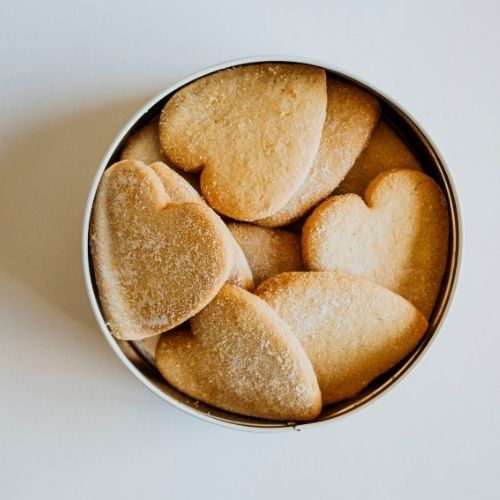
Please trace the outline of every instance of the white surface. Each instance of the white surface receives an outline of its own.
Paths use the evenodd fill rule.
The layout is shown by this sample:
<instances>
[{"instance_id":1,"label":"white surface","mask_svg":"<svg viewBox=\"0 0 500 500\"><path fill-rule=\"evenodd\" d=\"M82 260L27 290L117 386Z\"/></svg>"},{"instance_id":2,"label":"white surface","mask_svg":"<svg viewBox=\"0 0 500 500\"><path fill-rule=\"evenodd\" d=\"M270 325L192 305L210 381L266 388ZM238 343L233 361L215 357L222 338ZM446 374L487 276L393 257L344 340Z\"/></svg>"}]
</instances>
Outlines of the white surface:
<instances>
[{"instance_id":1,"label":"white surface","mask_svg":"<svg viewBox=\"0 0 500 500\"><path fill-rule=\"evenodd\" d=\"M493 2L375 2L265 2L37 2L1 2L0 9L1 84L0 211L0 497L7 499L211 498L272 499L334 498L499 499L500 338L498 322L500 231L498 144L500 133L499 7ZM437 340L415 370L390 393L358 413L315 430L268 435L237 432L203 423L163 403L130 375L107 346L94 321L84 292L79 259L80 227L86 192L99 160L120 127L143 102L179 78L208 65L231 58L266 53L288 53L324 59L366 79L406 106L434 139L449 164L461 196L465 234L462 273L454 306Z\"/></svg>"}]
</instances>

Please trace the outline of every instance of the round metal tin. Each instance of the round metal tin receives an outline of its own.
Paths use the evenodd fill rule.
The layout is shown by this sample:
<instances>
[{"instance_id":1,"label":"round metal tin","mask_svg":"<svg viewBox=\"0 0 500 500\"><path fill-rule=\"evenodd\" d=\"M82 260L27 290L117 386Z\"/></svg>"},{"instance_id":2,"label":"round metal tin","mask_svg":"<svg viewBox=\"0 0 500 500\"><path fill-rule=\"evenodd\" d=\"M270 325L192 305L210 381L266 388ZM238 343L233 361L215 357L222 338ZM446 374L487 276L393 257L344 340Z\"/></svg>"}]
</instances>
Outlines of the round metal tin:
<instances>
[{"instance_id":1,"label":"round metal tin","mask_svg":"<svg viewBox=\"0 0 500 500\"><path fill-rule=\"evenodd\" d=\"M190 414L209 422L243 430L262 431L300 429L327 422L349 413L373 401L394 386L416 363L429 347L443 322L452 300L459 272L462 233L459 205L456 190L449 172L436 147L415 120L400 106L381 92L361 80L325 63L307 58L284 56L262 56L229 61L207 68L188 77L169 87L142 107L119 132L102 159L92 183L84 213L82 243L83 268L86 287L94 315L102 332L116 354L129 370L148 388L165 401ZM270 61L307 64L324 68L328 75L350 82L368 91L377 97L381 105L382 116L389 122L407 144L423 165L425 172L436 180L443 190L448 204L450 223L450 236L448 262L435 308L429 320L429 327L423 339L410 354L394 367L373 381L358 395L348 400L324 407L322 412L315 420L303 423L271 421L238 415L218 409L188 397L168 384L140 349L132 342L117 340L111 334L104 319L95 282L89 248L89 230L91 213L98 184L105 169L118 159L123 144L133 132L159 114L169 96L185 85L205 75L233 66Z\"/></svg>"}]
</instances>

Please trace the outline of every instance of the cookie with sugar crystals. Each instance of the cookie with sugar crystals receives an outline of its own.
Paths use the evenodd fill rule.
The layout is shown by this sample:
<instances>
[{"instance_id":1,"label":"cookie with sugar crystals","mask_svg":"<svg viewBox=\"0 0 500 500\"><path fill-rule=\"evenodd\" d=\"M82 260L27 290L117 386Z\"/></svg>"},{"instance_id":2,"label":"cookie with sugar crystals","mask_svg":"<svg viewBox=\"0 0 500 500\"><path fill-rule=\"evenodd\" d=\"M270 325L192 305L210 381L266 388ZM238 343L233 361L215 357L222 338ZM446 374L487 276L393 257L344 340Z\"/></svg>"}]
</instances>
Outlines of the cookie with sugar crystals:
<instances>
[{"instance_id":1,"label":"cookie with sugar crystals","mask_svg":"<svg viewBox=\"0 0 500 500\"><path fill-rule=\"evenodd\" d=\"M158 127L158 117L147 123L133 133L127 140L120 154L120 160L136 160L141 161L149 165L157 162L168 163L160 145ZM198 176L179 169L172 169L178 174L188 181L192 187L199 191L199 181Z\"/></svg>"},{"instance_id":2,"label":"cookie with sugar crystals","mask_svg":"<svg viewBox=\"0 0 500 500\"><path fill-rule=\"evenodd\" d=\"M141 161L147 164L151 164L158 161L165 162L167 161L162 151L159 139L158 128L158 119L154 119L135 131L127 140L120 154L120 160L136 160Z\"/></svg>"},{"instance_id":3,"label":"cookie with sugar crystals","mask_svg":"<svg viewBox=\"0 0 500 500\"><path fill-rule=\"evenodd\" d=\"M204 200L192 186L172 169L161 162L156 162L150 165L162 182L168 195L169 195L172 201L181 202L195 202L204 204ZM234 248L234 254L233 258L234 264L228 279L228 283L236 285L249 290L254 288L254 280L248 263L244 253L235 238L228 232ZM218 218L219 216L213 212Z\"/></svg>"},{"instance_id":4,"label":"cookie with sugar crystals","mask_svg":"<svg viewBox=\"0 0 500 500\"><path fill-rule=\"evenodd\" d=\"M226 284L212 302L191 320L192 333L187 330L162 334L156 350L156 365L167 381L179 390L199 400L225 410L259 418L290 421L311 419L317 416L321 410L321 396L316 377L308 357L287 324L263 301L254 295L238 287Z\"/></svg>"},{"instance_id":5,"label":"cookie with sugar crystals","mask_svg":"<svg viewBox=\"0 0 500 500\"><path fill-rule=\"evenodd\" d=\"M423 314L409 302L398 295L372 282L351 276L347 276L332 272L281 273L258 286L257 295L264 300L288 323L307 353L315 371L325 404L337 402L355 395L377 377L395 365L413 350L427 329L427 321Z\"/></svg>"},{"instance_id":6,"label":"cookie with sugar crystals","mask_svg":"<svg viewBox=\"0 0 500 500\"><path fill-rule=\"evenodd\" d=\"M389 125L385 120L381 119L376 126L366 147L337 189L334 194L341 194L354 193L362 196L370 182L379 174L385 171L400 168L422 171L422 167L409 148Z\"/></svg>"},{"instance_id":7,"label":"cookie with sugar crystals","mask_svg":"<svg viewBox=\"0 0 500 500\"><path fill-rule=\"evenodd\" d=\"M284 230L261 227L252 224L240 223L231 223L227 226L243 251L249 264L256 286L262 281L276 274L288 271L298 271L303 269L303 262L299 236L292 232Z\"/></svg>"},{"instance_id":8,"label":"cookie with sugar crystals","mask_svg":"<svg viewBox=\"0 0 500 500\"><path fill-rule=\"evenodd\" d=\"M448 209L444 195L435 181L423 173L413 170L396 170L381 173L368 187L364 199L354 194L333 196L317 207L306 221L302 235L302 247L305 264L310 270L332 270L365 278L392 290L409 300L428 317L432 312L439 291L447 260L449 232Z\"/></svg>"},{"instance_id":9,"label":"cookie with sugar crystals","mask_svg":"<svg viewBox=\"0 0 500 500\"><path fill-rule=\"evenodd\" d=\"M326 116L319 149L310 172L298 190L283 208L276 213L256 222L261 225L274 227L284 225L298 219L310 209L329 196L344 178L351 168L367 143L378 119L380 109L377 99L367 92L351 84L328 78L327 83L327 90L328 100Z\"/></svg>"},{"instance_id":10,"label":"cookie with sugar crystals","mask_svg":"<svg viewBox=\"0 0 500 500\"><path fill-rule=\"evenodd\" d=\"M319 147L326 109L326 77L323 69L299 64L263 63L240 66L216 72L201 78L177 91L166 104L161 114L159 125L160 141L164 154L173 165L188 171L202 171L200 180L202 193L210 205L219 212L238 220L251 221L269 216L281 209L293 196L309 172Z\"/></svg>"},{"instance_id":11,"label":"cookie with sugar crystals","mask_svg":"<svg viewBox=\"0 0 500 500\"><path fill-rule=\"evenodd\" d=\"M164 187L171 200L177 202L203 202L203 199L195 188L175 170L161 161L155 161L149 165L161 180Z\"/></svg>"},{"instance_id":12,"label":"cookie with sugar crystals","mask_svg":"<svg viewBox=\"0 0 500 500\"><path fill-rule=\"evenodd\" d=\"M198 203L177 203L171 201L156 173L142 162L125 160L108 168L103 175L96 196L92 214L90 240L95 277L105 318L114 336L121 339L136 340L152 336L177 326L201 310L215 296L226 281L233 265L233 246L226 227L220 219L210 208Z\"/></svg>"}]
</instances>

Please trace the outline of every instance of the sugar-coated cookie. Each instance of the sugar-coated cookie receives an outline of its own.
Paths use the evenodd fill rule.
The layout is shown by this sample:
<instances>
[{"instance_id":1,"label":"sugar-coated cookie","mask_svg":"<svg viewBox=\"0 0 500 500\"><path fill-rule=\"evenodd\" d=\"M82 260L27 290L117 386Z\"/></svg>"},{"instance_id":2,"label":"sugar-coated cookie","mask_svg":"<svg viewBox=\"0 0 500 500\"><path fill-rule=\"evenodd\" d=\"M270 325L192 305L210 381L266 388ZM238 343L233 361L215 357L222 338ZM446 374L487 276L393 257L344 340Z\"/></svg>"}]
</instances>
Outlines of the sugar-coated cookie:
<instances>
[{"instance_id":1,"label":"sugar-coated cookie","mask_svg":"<svg viewBox=\"0 0 500 500\"><path fill-rule=\"evenodd\" d=\"M161 162L156 162L150 165L162 182L165 189L171 200L177 202L191 202L204 203L203 199L193 187L184 179L168 166ZM228 237L232 240L234 249L233 263L233 267L228 278L228 283L236 285L249 290L254 289L254 279L245 255L231 233Z\"/></svg>"},{"instance_id":2,"label":"sugar-coated cookie","mask_svg":"<svg viewBox=\"0 0 500 500\"><path fill-rule=\"evenodd\" d=\"M385 171L400 168L422 171L421 165L407 146L385 120L380 120L374 130L368 144L335 192L335 194L342 194L353 193L363 196L368 185L377 175Z\"/></svg>"},{"instance_id":3,"label":"sugar-coated cookie","mask_svg":"<svg viewBox=\"0 0 500 500\"><path fill-rule=\"evenodd\" d=\"M178 202L194 202L203 203L203 199L195 188L184 178L176 171L162 161L157 161L150 164L151 167L160 179L171 201Z\"/></svg>"},{"instance_id":4,"label":"sugar-coated cookie","mask_svg":"<svg viewBox=\"0 0 500 500\"><path fill-rule=\"evenodd\" d=\"M392 170L378 175L368 186L364 199L354 194L333 196L317 207L306 221L302 235L302 249L306 266L313 270L333 270L366 278L388 288L409 300L428 317L432 312L446 266L449 231L448 211L444 195L435 181L421 172L413 170Z\"/></svg>"},{"instance_id":5,"label":"sugar-coated cookie","mask_svg":"<svg viewBox=\"0 0 500 500\"><path fill-rule=\"evenodd\" d=\"M149 165L155 162L167 163L166 157L163 153L160 145L158 129L158 117L140 128L128 138L120 154L120 160L136 160L141 161ZM170 166L170 168L186 180L199 193L199 179L197 175Z\"/></svg>"},{"instance_id":6,"label":"sugar-coated cookie","mask_svg":"<svg viewBox=\"0 0 500 500\"><path fill-rule=\"evenodd\" d=\"M159 128L161 148L171 163L188 171L201 171L201 190L209 204L217 211L238 220L249 221L264 218L280 210L290 199L308 174L319 147L326 109L326 77L323 69L297 64L265 63L240 66L217 72L201 78L179 90L167 102L160 117Z\"/></svg>"},{"instance_id":7,"label":"sugar-coated cookie","mask_svg":"<svg viewBox=\"0 0 500 500\"><path fill-rule=\"evenodd\" d=\"M170 200L159 178L153 170L142 162L123 160L107 169L101 179L94 203L91 226L91 248L96 281L105 317L113 335L122 339L135 340L155 335L178 325L198 312L215 296L226 281L233 265L233 246L226 227L211 209L199 203L175 203Z\"/></svg>"},{"instance_id":8,"label":"sugar-coated cookie","mask_svg":"<svg viewBox=\"0 0 500 500\"><path fill-rule=\"evenodd\" d=\"M231 238L233 242L233 248L234 252L233 259L234 262L233 267L227 281L228 284L232 284L248 290L253 290L255 286L254 278L248 261L242 249L231 234Z\"/></svg>"},{"instance_id":9,"label":"sugar-coated cookie","mask_svg":"<svg viewBox=\"0 0 500 500\"><path fill-rule=\"evenodd\" d=\"M194 398L228 411L261 418L281 420L307 420L316 417L321 409L321 396L316 378L311 364L299 342L285 322L263 301L254 295L238 287L226 284L212 302L191 320L192 334L188 331L166 333L162 335L156 350L156 364L161 373L171 385Z\"/></svg>"},{"instance_id":10,"label":"sugar-coated cookie","mask_svg":"<svg viewBox=\"0 0 500 500\"><path fill-rule=\"evenodd\" d=\"M258 286L257 294L271 306L289 325L301 343L310 359L317 376L324 403L328 404L354 396L376 377L389 369L411 352L426 331L428 321L411 303L394 293L369 281L332 272L281 273Z\"/></svg>"},{"instance_id":11,"label":"sugar-coated cookie","mask_svg":"<svg viewBox=\"0 0 500 500\"><path fill-rule=\"evenodd\" d=\"M120 159L123 160L138 160L147 164L151 164L158 161L166 163L166 159L162 151L160 144L158 130L158 119L154 119L133 133L127 140L121 152Z\"/></svg>"},{"instance_id":12,"label":"sugar-coated cookie","mask_svg":"<svg viewBox=\"0 0 500 500\"><path fill-rule=\"evenodd\" d=\"M311 170L298 190L284 207L276 213L257 222L258 224L274 227L287 224L297 219L332 193L353 166L359 155L367 143L379 116L379 105L377 99L367 92L353 85L341 81L328 78L327 83L328 102L325 122L323 128L320 146Z\"/></svg>"},{"instance_id":13,"label":"sugar-coated cookie","mask_svg":"<svg viewBox=\"0 0 500 500\"><path fill-rule=\"evenodd\" d=\"M256 285L262 281L276 274L288 271L298 271L303 269L303 262L299 236L289 231L284 230L261 227L252 224L240 223L231 223L227 226L246 256L249 265Z\"/></svg>"}]
</instances>

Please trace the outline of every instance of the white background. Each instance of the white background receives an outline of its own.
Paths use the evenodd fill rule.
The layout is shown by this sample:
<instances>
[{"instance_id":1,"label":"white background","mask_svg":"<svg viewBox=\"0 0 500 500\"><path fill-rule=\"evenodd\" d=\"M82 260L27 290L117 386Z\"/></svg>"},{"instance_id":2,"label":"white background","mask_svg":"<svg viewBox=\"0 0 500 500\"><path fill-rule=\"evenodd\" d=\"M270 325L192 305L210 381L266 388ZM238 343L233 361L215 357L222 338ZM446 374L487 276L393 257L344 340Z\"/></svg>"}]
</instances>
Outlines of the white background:
<instances>
[{"instance_id":1,"label":"white background","mask_svg":"<svg viewBox=\"0 0 500 500\"><path fill-rule=\"evenodd\" d=\"M379 498L384 499L500 499L500 359L499 303L500 211L500 64L499 3L482 1L378 2L326 1L180 2L24 1L0 1L1 106L0 195L0 497L4 499L214 498L263 499ZM220 428L179 412L146 390L115 357L96 326L85 295L80 266L80 229L86 193L100 157L123 124L145 101L176 80L199 69L230 58L271 53L318 57L365 79L404 105L433 137L449 165L461 197L465 238L461 277L454 305L438 338L418 366L394 390L360 412L317 429L279 434L252 434Z\"/></svg>"}]
</instances>

